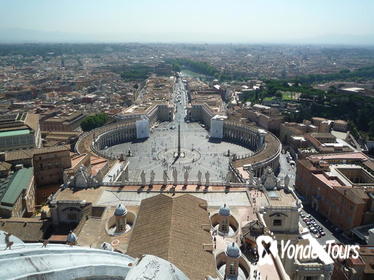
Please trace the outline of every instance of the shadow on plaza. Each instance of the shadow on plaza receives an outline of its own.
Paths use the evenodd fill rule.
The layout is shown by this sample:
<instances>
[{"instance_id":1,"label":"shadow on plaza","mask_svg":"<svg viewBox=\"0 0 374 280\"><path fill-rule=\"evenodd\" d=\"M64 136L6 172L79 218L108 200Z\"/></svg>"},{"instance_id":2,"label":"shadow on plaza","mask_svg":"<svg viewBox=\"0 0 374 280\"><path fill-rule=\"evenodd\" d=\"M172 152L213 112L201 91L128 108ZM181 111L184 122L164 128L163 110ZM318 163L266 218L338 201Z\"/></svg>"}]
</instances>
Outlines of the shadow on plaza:
<instances>
[{"instance_id":1,"label":"shadow on plaza","mask_svg":"<svg viewBox=\"0 0 374 280\"><path fill-rule=\"evenodd\" d=\"M141 143L146 142L148 138L142 138L140 139L135 139L131 141L131 144Z\"/></svg>"},{"instance_id":2,"label":"shadow on plaza","mask_svg":"<svg viewBox=\"0 0 374 280\"><path fill-rule=\"evenodd\" d=\"M223 142L222 139L217 138L213 138L209 137L208 142L212 143L219 144Z\"/></svg>"}]
</instances>

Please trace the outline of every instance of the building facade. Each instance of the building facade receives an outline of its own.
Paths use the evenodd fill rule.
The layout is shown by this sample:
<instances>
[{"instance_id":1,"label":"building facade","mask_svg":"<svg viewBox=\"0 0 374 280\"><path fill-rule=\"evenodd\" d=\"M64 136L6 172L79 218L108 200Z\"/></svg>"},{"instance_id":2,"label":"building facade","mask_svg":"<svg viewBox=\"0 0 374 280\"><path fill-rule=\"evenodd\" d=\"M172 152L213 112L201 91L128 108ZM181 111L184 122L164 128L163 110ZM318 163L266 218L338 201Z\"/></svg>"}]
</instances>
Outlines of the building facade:
<instances>
[{"instance_id":1,"label":"building facade","mask_svg":"<svg viewBox=\"0 0 374 280\"><path fill-rule=\"evenodd\" d=\"M56 184L63 184L63 175L64 169L70 168L72 166L71 162L70 151L70 146L59 146L54 149L41 149L36 151L33 155L33 163L35 175L35 180L38 187L47 185Z\"/></svg>"},{"instance_id":2,"label":"building facade","mask_svg":"<svg viewBox=\"0 0 374 280\"><path fill-rule=\"evenodd\" d=\"M374 176L364 167L364 163L369 160L367 156L361 153L344 153L346 154L317 155L311 156L297 162L297 167L295 188L304 198L304 202L308 204L322 215L328 219L336 226L347 231L358 226L374 222L374 182Z\"/></svg>"}]
</instances>

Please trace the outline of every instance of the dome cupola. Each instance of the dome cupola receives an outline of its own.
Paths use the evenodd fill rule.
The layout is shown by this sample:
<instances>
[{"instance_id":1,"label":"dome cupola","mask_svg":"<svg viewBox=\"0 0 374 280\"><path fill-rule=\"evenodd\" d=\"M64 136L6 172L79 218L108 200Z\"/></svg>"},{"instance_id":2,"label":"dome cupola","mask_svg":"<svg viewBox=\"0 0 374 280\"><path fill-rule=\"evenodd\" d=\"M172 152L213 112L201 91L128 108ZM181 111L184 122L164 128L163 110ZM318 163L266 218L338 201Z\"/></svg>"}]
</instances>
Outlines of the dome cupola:
<instances>
[{"instance_id":1,"label":"dome cupola","mask_svg":"<svg viewBox=\"0 0 374 280\"><path fill-rule=\"evenodd\" d=\"M68 235L67 236L67 243L71 244L75 244L77 242L77 238L76 234L71 231L70 231Z\"/></svg>"},{"instance_id":2,"label":"dome cupola","mask_svg":"<svg viewBox=\"0 0 374 280\"><path fill-rule=\"evenodd\" d=\"M126 207L121 204L119 204L115 210L114 215L117 216L123 216L127 214L127 211Z\"/></svg>"},{"instance_id":3,"label":"dome cupola","mask_svg":"<svg viewBox=\"0 0 374 280\"><path fill-rule=\"evenodd\" d=\"M230 209L225 203L224 206L222 206L219 210L219 215L224 216L230 216Z\"/></svg>"},{"instance_id":4,"label":"dome cupola","mask_svg":"<svg viewBox=\"0 0 374 280\"><path fill-rule=\"evenodd\" d=\"M234 243L236 242L233 242L229 244L226 249L226 255L232 258L239 258L241 254L239 247Z\"/></svg>"}]
</instances>

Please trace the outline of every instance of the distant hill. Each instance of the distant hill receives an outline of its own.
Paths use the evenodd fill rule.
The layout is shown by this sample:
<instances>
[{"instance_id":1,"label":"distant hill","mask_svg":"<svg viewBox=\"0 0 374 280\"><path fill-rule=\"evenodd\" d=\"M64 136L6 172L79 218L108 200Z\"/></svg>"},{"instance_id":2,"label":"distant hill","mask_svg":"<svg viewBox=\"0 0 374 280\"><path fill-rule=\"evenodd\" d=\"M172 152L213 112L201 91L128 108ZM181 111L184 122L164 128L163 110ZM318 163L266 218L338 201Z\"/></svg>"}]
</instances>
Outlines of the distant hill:
<instances>
[{"instance_id":1,"label":"distant hill","mask_svg":"<svg viewBox=\"0 0 374 280\"><path fill-rule=\"evenodd\" d=\"M165 33L161 32L156 34L137 33L121 34L109 33L99 34L87 34L53 31L30 30L26 29L13 28L11 29L0 29L0 43L27 43L48 42L52 43L61 42L82 43L93 42L173 42L210 43L235 43L262 44L275 44L279 43L284 44L325 44L348 45L374 45L374 34L362 35L339 35L333 34L316 37L312 37L281 39L260 39L252 38L248 40L231 34L215 34L193 33Z\"/></svg>"}]
</instances>

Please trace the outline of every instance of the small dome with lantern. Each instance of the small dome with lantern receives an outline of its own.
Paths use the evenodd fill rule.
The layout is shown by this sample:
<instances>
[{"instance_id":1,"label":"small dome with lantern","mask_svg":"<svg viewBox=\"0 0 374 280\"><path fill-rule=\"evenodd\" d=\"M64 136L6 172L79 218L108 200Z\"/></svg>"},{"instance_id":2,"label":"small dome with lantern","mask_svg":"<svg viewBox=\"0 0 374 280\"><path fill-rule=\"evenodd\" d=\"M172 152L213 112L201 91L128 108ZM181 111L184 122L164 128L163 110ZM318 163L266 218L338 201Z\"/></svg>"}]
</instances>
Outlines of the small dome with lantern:
<instances>
[{"instance_id":1,"label":"small dome with lantern","mask_svg":"<svg viewBox=\"0 0 374 280\"><path fill-rule=\"evenodd\" d=\"M126 215L128 211L127 211L126 207L122 204L119 204L115 210L114 215L117 216L122 216Z\"/></svg>"},{"instance_id":2,"label":"small dome with lantern","mask_svg":"<svg viewBox=\"0 0 374 280\"><path fill-rule=\"evenodd\" d=\"M233 258L239 258L241 254L239 247L234 243L236 242L233 242L229 244L226 249L226 255Z\"/></svg>"},{"instance_id":3,"label":"small dome with lantern","mask_svg":"<svg viewBox=\"0 0 374 280\"><path fill-rule=\"evenodd\" d=\"M219 210L219 215L224 216L229 216L231 215L230 210L230 209L225 203L224 206L222 206Z\"/></svg>"},{"instance_id":4,"label":"small dome with lantern","mask_svg":"<svg viewBox=\"0 0 374 280\"><path fill-rule=\"evenodd\" d=\"M73 244L77 242L77 238L76 234L71 231L70 231L68 235L67 236L67 243Z\"/></svg>"}]
</instances>

